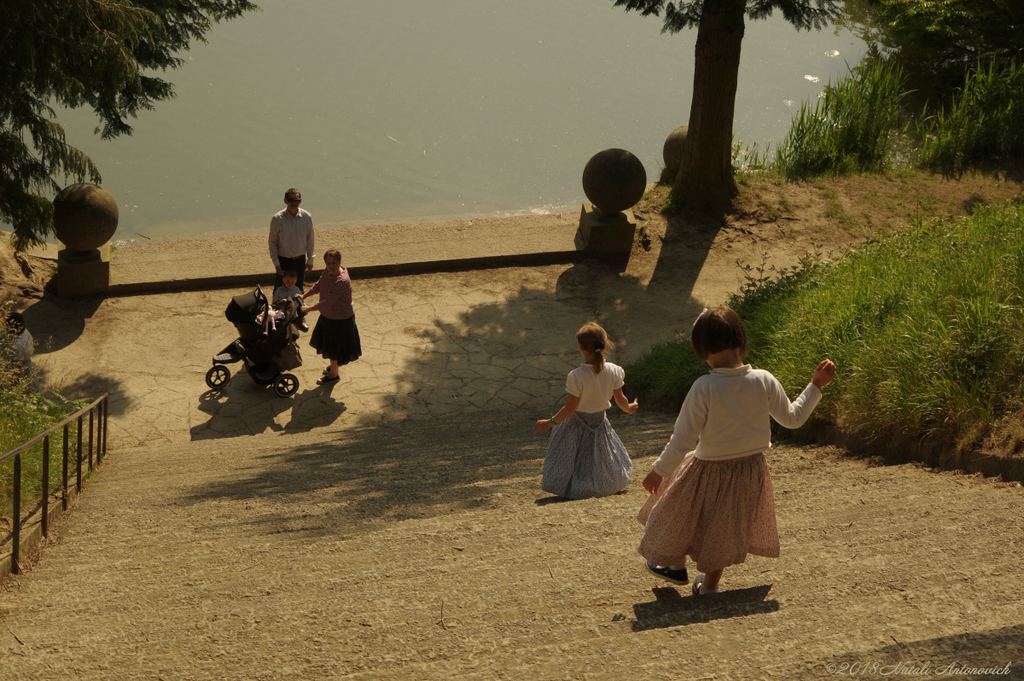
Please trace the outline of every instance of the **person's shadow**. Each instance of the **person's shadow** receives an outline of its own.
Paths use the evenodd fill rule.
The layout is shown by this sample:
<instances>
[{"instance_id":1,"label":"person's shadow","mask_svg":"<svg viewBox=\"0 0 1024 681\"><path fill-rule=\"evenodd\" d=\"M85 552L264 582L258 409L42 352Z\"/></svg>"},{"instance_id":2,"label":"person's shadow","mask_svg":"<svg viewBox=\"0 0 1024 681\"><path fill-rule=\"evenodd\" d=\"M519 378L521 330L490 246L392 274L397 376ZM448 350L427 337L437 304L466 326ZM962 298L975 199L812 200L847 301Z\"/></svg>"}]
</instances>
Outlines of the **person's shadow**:
<instances>
[{"instance_id":1,"label":"person's shadow","mask_svg":"<svg viewBox=\"0 0 1024 681\"><path fill-rule=\"evenodd\" d=\"M780 610L778 600L765 600L773 585L766 585L732 590L697 597L689 594L690 588L684 587L688 595L683 597L675 587L660 587L652 589L656 601L634 604L636 620L633 624L634 631L683 626L696 623L705 623L713 620L774 612Z\"/></svg>"}]
</instances>

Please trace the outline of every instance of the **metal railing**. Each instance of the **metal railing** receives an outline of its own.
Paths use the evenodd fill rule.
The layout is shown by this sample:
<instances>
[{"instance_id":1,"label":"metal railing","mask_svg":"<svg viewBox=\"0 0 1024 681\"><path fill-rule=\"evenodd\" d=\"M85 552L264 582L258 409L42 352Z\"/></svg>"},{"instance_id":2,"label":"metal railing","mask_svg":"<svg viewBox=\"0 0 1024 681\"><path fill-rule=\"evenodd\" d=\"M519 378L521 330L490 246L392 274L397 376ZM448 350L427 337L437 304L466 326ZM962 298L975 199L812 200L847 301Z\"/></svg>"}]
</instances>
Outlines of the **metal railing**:
<instances>
[{"instance_id":1,"label":"metal railing","mask_svg":"<svg viewBox=\"0 0 1024 681\"><path fill-rule=\"evenodd\" d=\"M0 456L0 466L13 458L13 489L12 502L13 506L11 572L17 575L20 571L21 530L23 522L21 510L21 454L42 441L41 528L43 538L48 536L50 488L50 435L63 428L63 456L62 483L60 491L62 511L68 508L69 450L69 428L71 423L77 419L75 494L82 491L83 463L87 462L90 474L101 461L107 450L108 394L105 393L90 404L23 444ZM88 412L88 450L83 454L83 422Z\"/></svg>"}]
</instances>

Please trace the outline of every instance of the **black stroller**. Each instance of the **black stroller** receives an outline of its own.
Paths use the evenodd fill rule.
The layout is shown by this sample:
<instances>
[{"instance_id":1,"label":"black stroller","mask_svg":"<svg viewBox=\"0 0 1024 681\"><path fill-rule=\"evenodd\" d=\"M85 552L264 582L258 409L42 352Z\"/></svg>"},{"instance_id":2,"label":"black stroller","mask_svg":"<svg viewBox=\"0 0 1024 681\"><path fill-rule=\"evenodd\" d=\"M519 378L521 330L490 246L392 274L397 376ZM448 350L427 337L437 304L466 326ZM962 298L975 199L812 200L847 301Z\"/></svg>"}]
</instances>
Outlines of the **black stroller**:
<instances>
[{"instance_id":1,"label":"black stroller","mask_svg":"<svg viewBox=\"0 0 1024 681\"><path fill-rule=\"evenodd\" d=\"M225 311L226 318L234 324L239 334L238 338L213 358L213 367L206 373L206 383L211 389L220 390L231 378L231 371L223 365L243 361L246 370L257 385L264 387L272 385L279 396L287 397L296 393L299 386L298 377L286 371L302 366L301 357L295 342L301 329L305 330L299 301L291 299L280 301L275 307L270 304L262 289L258 285L253 292L233 297Z\"/></svg>"}]
</instances>

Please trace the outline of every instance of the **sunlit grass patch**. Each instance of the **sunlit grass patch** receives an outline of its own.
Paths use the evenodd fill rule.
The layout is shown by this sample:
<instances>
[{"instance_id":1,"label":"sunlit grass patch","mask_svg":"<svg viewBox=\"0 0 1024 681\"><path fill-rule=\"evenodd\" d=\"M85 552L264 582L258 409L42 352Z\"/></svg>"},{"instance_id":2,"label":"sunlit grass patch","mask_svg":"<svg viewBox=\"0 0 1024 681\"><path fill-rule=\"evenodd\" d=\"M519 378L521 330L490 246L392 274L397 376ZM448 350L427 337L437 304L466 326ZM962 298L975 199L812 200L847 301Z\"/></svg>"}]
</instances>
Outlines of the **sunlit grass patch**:
<instances>
[{"instance_id":1,"label":"sunlit grass patch","mask_svg":"<svg viewBox=\"0 0 1024 681\"><path fill-rule=\"evenodd\" d=\"M844 174L867 171L881 171L890 166L895 137L902 133L900 124L905 78L900 68L892 63L877 58L865 60L847 76L834 83L830 83L814 105L805 101L794 118L789 132L775 153L771 163L788 178L805 178L826 174Z\"/></svg>"},{"instance_id":2,"label":"sunlit grass patch","mask_svg":"<svg viewBox=\"0 0 1024 681\"><path fill-rule=\"evenodd\" d=\"M55 393L45 396L37 394L33 383L7 360L13 340L1 320L6 319L7 308L0 308L0 455L22 445L81 407L84 401L72 402ZM42 487L43 443L38 443L21 455L22 478L22 501L27 504L39 497ZM0 465L0 516L9 515L12 509L13 459ZM63 432L57 432L50 439L50 489L55 487L62 473ZM73 428L69 435L69 449L75 449L77 431Z\"/></svg>"},{"instance_id":3,"label":"sunlit grass patch","mask_svg":"<svg viewBox=\"0 0 1024 681\"><path fill-rule=\"evenodd\" d=\"M1024 331L1024 208L1008 206L996 209L983 207L973 216L937 219L899 232L830 261L816 253L791 270L775 271L767 263L746 268L746 283L729 303L746 322L751 352L748 361L775 374L794 397L808 382L813 368L823 357L832 357L840 371L807 429L834 428L863 442L935 440L956 445L972 439L1006 416L1024 411L1024 364L1021 360ZM687 339L651 350L626 371L633 381L676 409L691 383L708 368L694 356Z\"/></svg>"}]
</instances>

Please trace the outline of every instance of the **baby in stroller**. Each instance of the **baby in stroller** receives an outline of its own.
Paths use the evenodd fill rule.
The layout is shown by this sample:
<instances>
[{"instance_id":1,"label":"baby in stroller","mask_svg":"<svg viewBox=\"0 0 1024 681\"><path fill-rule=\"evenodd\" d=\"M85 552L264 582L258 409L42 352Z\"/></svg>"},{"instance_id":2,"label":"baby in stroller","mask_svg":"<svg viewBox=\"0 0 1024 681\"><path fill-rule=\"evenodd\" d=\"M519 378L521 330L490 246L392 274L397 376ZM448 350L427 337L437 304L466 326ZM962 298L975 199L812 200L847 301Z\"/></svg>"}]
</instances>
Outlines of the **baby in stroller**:
<instances>
[{"instance_id":1,"label":"baby in stroller","mask_svg":"<svg viewBox=\"0 0 1024 681\"><path fill-rule=\"evenodd\" d=\"M299 386L298 378L287 371L301 366L301 356L295 343L301 331L307 330L301 310L301 300L285 297L272 306L261 288L257 286L253 292L233 297L224 314L233 323L239 334L237 339L212 358L213 366L206 374L206 383L211 389L220 390L230 380L231 371L223 365L242 361L247 372L256 384L265 387L272 385L279 396L286 397L295 394Z\"/></svg>"}]
</instances>

